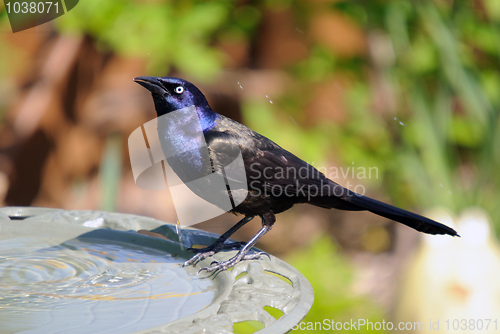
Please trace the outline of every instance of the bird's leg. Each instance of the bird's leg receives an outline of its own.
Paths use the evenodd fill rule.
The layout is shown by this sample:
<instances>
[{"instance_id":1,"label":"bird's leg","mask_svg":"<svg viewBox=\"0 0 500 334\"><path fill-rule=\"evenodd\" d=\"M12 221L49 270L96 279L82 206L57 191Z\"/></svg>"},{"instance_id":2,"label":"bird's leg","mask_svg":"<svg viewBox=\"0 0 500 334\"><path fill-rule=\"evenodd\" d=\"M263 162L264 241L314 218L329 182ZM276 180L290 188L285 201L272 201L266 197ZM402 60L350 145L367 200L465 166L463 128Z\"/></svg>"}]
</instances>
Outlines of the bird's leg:
<instances>
[{"instance_id":1,"label":"bird's leg","mask_svg":"<svg viewBox=\"0 0 500 334\"><path fill-rule=\"evenodd\" d=\"M205 248L197 249L190 248L188 249L198 253L184 263L184 265L190 265L197 262L202 260L214 254L223 249L230 249L240 247L245 243L237 242L226 244L225 245L225 241L233 234L244 225L252 220L255 216L246 216L227 231L216 240L213 244Z\"/></svg>"},{"instance_id":2,"label":"bird's leg","mask_svg":"<svg viewBox=\"0 0 500 334\"><path fill-rule=\"evenodd\" d=\"M212 272L218 270L226 270L232 267L238 263L243 260L248 260L259 259L263 255L268 255L264 252L260 252L252 254L247 254L253 246L257 243L259 239L267 233L272 227L275 221L275 217L272 211L260 216L262 219L262 227L252 239L233 257L226 261L220 262L215 261L215 265L209 267L203 268L199 271L205 270L208 272Z\"/></svg>"}]
</instances>

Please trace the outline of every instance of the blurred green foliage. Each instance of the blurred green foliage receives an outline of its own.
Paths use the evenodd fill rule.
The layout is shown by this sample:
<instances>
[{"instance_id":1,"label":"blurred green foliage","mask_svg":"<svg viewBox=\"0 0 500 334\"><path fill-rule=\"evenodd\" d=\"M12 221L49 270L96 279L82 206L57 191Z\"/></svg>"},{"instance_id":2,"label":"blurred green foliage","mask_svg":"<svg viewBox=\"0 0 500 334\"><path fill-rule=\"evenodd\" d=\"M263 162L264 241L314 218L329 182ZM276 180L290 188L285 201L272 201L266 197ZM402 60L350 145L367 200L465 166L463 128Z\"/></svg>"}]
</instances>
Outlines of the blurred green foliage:
<instances>
[{"instance_id":1,"label":"blurred green foliage","mask_svg":"<svg viewBox=\"0 0 500 334\"><path fill-rule=\"evenodd\" d=\"M382 322L384 313L376 304L365 297L355 295L352 291L351 284L354 272L354 268L339 252L329 237L322 237L313 243L307 252L300 251L294 252L287 257L286 261L293 264L295 268L306 275L314 290L316 298L310 312L302 321L306 323L301 328L307 328L306 324L319 322L323 326L321 331L317 329L313 332L330 332L335 330L323 325L325 319L343 323L364 319L373 323ZM374 332L383 333L384 331L376 331L369 328L362 328L361 332L370 333ZM358 327L340 332L358 332ZM304 332L297 328L296 333ZM331 325L331 321L326 323Z\"/></svg>"},{"instance_id":2,"label":"blurred green foliage","mask_svg":"<svg viewBox=\"0 0 500 334\"><path fill-rule=\"evenodd\" d=\"M235 10L233 1L135 1L131 0L111 1L86 0L80 3L77 11L73 11L65 15L57 22L63 31L85 32L94 36L102 48L112 50L122 55L147 57L150 73L166 73L172 66L182 72L202 80L208 80L221 70L223 54L211 45L215 35L224 33L239 36L245 36L252 33L259 18L259 11L249 6L240 6Z\"/></svg>"},{"instance_id":3,"label":"blurred green foliage","mask_svg":"<svg viewBox=\"0 0 500 334\"><path fill-rule=\"evenodd\" d=\"M121 153L123 138L118 134L110 133L106 141L105 148L103 153L99 170L99 180L101 191L100 210L112 212L116 210L116 203L120 190L120 180L122 176L122 164L121 166L122 158Z\"/></svg>"}]
</instances>

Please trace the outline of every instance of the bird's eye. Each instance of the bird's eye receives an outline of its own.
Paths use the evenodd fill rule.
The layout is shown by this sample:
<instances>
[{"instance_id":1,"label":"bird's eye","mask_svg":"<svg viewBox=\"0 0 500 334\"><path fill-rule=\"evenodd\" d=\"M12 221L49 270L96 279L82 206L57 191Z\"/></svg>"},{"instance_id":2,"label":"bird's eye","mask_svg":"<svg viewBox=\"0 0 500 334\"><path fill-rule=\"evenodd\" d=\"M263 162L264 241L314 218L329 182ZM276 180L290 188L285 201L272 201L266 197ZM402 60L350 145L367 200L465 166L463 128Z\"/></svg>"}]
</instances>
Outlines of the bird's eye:
<instances>
[{"instance_id":1,"label":"bird's eye","mask_svg":"<svg viewBox=\"0 0 500 334\"><path fill-rule=\"evenodd\" d=\"M174 91L176 94L180 94L184 92L184 88L181 86L177 86L174 90Z\"/></svg>"}]
</instances>

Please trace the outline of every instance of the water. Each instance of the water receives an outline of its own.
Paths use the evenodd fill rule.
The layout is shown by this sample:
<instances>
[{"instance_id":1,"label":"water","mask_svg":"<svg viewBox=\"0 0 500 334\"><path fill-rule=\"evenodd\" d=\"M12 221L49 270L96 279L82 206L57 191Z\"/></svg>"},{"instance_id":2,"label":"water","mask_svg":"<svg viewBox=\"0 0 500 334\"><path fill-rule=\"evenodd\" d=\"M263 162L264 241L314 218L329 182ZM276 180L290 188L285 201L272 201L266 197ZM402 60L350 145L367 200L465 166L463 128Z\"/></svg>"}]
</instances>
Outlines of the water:
<instances>
[{"instance_id":1,"label":"water","mask_svg":"<svg viewBox=\"0 0 500 334\"><path fill-rule=\"evenodd\" d=\"M184 246L182 234L182 230L180 226L180 222L178 221L177 221L175 226L176 230L176 233L178 237L179 243L183 249L185 248Z\"/></svg>"},{"instance_id":2,"label":"water","mask_svg":"<svg viewBox=\"0 0 500 334\"><path fill-rule=\"evenodd\" d=\"M117 241L87 238L70 240L55 246L53 240L34 237L0 239L0 332L5 333L65 333L126 333L154 327L194 313L209 305L215 293L211 280L199 278L182 267L185 258L177 258L164 251Z\"/></svg>"}]
</instances>

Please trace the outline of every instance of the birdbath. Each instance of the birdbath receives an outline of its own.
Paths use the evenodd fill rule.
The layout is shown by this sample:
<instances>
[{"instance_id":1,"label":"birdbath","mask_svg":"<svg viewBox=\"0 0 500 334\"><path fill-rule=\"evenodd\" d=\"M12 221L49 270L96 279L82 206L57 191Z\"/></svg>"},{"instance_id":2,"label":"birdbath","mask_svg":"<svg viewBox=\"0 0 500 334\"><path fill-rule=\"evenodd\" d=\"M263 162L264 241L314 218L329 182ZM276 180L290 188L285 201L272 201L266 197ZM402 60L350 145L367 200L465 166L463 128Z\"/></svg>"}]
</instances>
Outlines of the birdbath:
<instances>
[{"instance_id":1,"label":"birdbath","mask_svg":"<svg viewBox=\"0 0 500 334\"><path fill-rule=\"evenodd\" d=\"M260 326L260 333L285 333L301 321L312 305L314 296L311 285L297 270L274 256L239 263L232 270L219 272L213 275L198 271L215 260L226 260L235 255L236 251L221 252L193 266L182 265L193 253L186 249L194 245L208 245L217 239L217 235L190 228L182 229L180 242L175 226L150 218L127 214L92 211L68 211L56 209L25 207L0 207L0 300L2 332L50 332L69 331L73 332L142 333L166 332L171 333L231 333L237 323Z\"/></svg>"}]
</instances>

